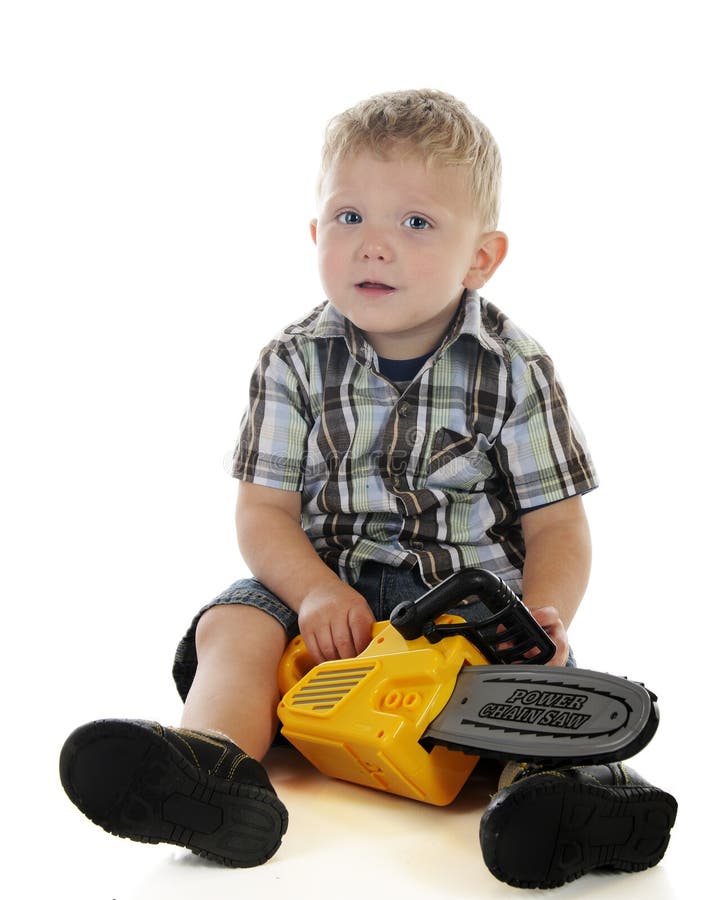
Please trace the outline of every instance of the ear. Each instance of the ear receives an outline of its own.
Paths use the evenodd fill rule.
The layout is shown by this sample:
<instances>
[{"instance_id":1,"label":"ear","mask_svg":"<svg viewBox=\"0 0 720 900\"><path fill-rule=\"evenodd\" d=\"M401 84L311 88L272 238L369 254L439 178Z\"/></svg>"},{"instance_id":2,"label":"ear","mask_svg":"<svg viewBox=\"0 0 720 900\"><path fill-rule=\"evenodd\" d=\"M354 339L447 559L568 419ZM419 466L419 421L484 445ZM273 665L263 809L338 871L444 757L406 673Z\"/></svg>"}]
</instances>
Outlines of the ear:
<instances>
[{"instance_id":1,"label":"ear","mask_svg":"<svg viewBox=\"0 0 720 900\"><path fill-rule=\"evenodd\" d=\"M463 286L469 289L478 289L486 283L504 259L508 248L508 236L499 230L481 235L478 246L475 251L473 262L463 282Z\"/></svg>"},{"instance_id":2,"label":"ear","mask_svg":"<svg viewBox=\"0 0 720 900\"><path fill-rule=\"evenodd\" d=\"M313 243L317 245L317 219L312 219L310 223L310 232Z\"/></svg>"}]
</instances>

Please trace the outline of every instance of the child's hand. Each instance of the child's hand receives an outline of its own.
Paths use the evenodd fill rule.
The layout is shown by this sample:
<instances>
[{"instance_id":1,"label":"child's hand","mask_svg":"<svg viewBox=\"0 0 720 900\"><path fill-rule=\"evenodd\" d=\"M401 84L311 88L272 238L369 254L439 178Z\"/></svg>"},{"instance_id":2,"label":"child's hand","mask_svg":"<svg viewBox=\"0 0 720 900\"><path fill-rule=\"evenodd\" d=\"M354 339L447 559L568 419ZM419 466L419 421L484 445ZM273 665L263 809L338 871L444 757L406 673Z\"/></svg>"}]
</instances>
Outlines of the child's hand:
<instances>
[{"instance_id":1,"label":"child's hand","mask_svg":"<svg viewBox=\"0 0 720 900\"><path fill-rule=\"evenodd\" d=\"M557 651L555 655L547 664L554 666L564 666L567 662L569 654L569 642L566 628L560 617L558 610L551 606L544 606L530 609L532 616L545 631L556 645Z\"/></svg>"},{"instance_id":2,"label":"child's hand","mask_svg":"<svg viewBox=\"0 0 720 900\"><path fill-rule=\"evenodd\" d=\"M315 662L355 656L367 647L371 639L372 626L375 619L365 599L354 589L341 582L335 587L323 587L309 593L301 603L298 616L300 631L308 651Z\"/></svg>"}]
</instances>

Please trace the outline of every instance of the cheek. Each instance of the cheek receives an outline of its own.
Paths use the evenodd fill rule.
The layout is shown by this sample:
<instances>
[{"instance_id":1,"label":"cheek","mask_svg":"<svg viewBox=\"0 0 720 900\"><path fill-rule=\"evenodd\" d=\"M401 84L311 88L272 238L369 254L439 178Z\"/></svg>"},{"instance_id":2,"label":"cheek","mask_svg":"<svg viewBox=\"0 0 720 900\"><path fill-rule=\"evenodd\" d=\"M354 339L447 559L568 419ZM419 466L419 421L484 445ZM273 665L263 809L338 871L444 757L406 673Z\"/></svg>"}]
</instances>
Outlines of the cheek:
<instances>
[{"instance_id":1,"label":"cheek","mask_svg":"<svg viewBox=\"0 0 720 900\"><path fill-rule=\"evenodd\" d=\"M318 243L318 252L317 261L320 280L327 295L332 296L337 293L338 287L344 284L346 267L344 266L342 254L338 253L337 247L333 241Z\"/></svg>"},{"instance_id":2,"label":"cheek","mask_svg":"<svg viewBox=\"0 0 720 900\"><path fill-rule=\"evenodd\" d=\"M462 284L465 279L472 264L472 250L463 246L465 236L463 234L457 243L451 242L436 250L432 257L428 257L425 264L428 271L428 278L434 276L436 284L448 285L454 289Z\"/></svg>"},{"instance_id":3,"label":"cheek","mask_svg":"<svg viewBox=\"0 0 720 900\"><path fill-rule=\"evenodd\" d=\"M336 275L339 269L338 255L333 252L332 248L326 244L318 251L318 268L323 279L332 278Z\"/></svg>"},{"instance_id":4,"label":"cheek","mask_svg":"<svg viewBox=\"0 0 720 900\"><path fill-rule=\"evenodd\" d=\"M412 269L416 277L429 286L436 286L455 281L455 266L449 266L450 257L445 247L427 246L421 252L413 254Z\"/></svg>"}]
</instances>

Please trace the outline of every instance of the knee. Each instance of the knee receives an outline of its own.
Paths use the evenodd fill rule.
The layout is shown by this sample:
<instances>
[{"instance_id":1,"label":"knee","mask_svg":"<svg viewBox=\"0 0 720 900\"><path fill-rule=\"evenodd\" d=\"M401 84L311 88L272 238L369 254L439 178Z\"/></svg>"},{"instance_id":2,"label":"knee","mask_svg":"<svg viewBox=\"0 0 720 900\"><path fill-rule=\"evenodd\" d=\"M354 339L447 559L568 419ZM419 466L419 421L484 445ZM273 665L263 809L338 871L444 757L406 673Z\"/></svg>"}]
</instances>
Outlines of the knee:
<instances>
[{"instance_id":1,"label":"knee","mask_svg":"<svg viewBox=\"0 0 720 900\"><path fill-rule=\"evenodd\" d=\"M195 639L198 655L213 648L226 647L243 648L248 649L256 647L263 652L270 652L272 648L280 653L284 650L287 640L284 628L275 618L257 608L238 604L219 604L212 607L202 615L197 625Z\"/></svg>"},{"instance_id":2,"label":"knee","mask_svg":"<svg viewBox=\"0 0 720 900\"><path fill-rule=\"evenodd\" d=\"M235 629L241 618L237 613L241 608L228 605L216 605L203 613L196 626L195 640L197 645L203 645L213 641L217 637Z\"/></svg>"}]
</instances>

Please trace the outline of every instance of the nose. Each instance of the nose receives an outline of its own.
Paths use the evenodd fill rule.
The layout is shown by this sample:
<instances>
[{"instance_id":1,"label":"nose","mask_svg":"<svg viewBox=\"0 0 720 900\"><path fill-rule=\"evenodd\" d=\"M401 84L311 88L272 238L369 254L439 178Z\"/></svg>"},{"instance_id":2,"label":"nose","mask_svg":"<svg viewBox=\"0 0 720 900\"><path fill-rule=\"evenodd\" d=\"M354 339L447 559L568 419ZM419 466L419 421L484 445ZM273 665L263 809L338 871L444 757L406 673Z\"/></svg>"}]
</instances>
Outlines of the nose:
<instances>
[{"instance_id":1,"label":"nose","mask_svg":"<svg viewBox=\"0 0 720 900\"><path fill-rule=\"evenodd\" d=\"M363 235L360 250L363 259L368 260L372 260L387 261L391 255L391 251L389 243L381 230L376 228L371 230L367 230Z\"/></svg>"},{"instance_id":2,"label":"nose","mask_svg":"<svg viewBox=\"0 0 720 900\"><path fill-rule=\"evenodd\" d=\"M385 260L386 255L386 251L383 245L379 243L375 243L364 247L363 258L369 260L375 259L376 260Z\"/></svg>"}]
</instances>

